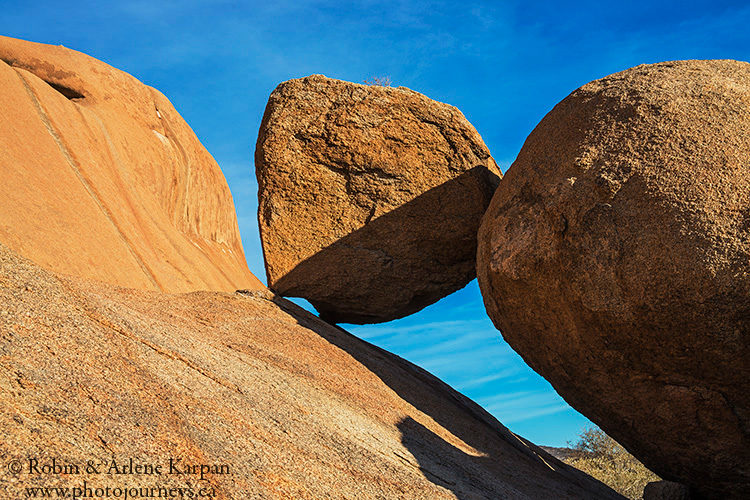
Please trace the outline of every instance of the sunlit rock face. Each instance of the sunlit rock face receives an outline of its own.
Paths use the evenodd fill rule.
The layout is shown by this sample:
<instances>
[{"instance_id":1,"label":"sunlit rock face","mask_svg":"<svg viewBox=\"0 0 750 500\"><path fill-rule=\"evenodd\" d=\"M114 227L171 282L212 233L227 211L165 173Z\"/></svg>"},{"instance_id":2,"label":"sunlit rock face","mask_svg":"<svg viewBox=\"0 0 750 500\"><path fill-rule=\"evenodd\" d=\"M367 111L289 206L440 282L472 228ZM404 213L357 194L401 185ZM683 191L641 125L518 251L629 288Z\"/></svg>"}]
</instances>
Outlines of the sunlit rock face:
<instances>
[{"instance_id":1,"label":"sunlit rock face","mask_svg":"<svg viewBox=\"0 0 750 500\"><path fill-rule=\"evenodd\" d=\"M533 131L496 192L479 230L478 276L487 311L506 340L573 405L663 478L686 483L711 498L747 498L750 481L750 278L750 64L736 61L681 61L636 67L584 85L556 106Z\"/></svg>"},{"instance_id":2,"label":"sunlit rock face","mask_svg":"<svg viewBox=\"0 0 750 500\"><path fill-rule=\"evenodd\" d=\"M159 476L103 474L81 468L81 474L14 474L4 471L0 476L2 498L24 498L25 487L80 487L85 480L91 488L121 487L129 477L137 485L169 488L210 488L218 499L446 499L497 498L616 499L621 497L587 475L562 463L507 430L481 408L428 373L329 324L265 290L242 293L204 292L173 294L134 290L52 274L0 246L0 428L0 456L10 460L38 458L41 466L55 460L86 465L87 461L128 463L161 465L165 473ZM185 467L209 465L204 481ZM170 458L178 462L182 474L170 473Z\"/></svg>"},{"instance_id":3,"label":"sunlit rock face","mask_svg":"<svg viewBox=\"0 0 750 500\"><path fill-rule=\"evenodd\" d=\"M165 96L125 73L91 57L66 48L0 37L0 216L0 242L48 269L129 287L176 292L194 290L228 290L263 287L249 271L243 253L231 193L218 166Z\"/></svg>"},{"instance_id":4,"label":"sunlit rock face","mask_svg":"<svg viewBox=\"0 0 750 500\"><path fill-rule=\"evenodd\" d=\"M478 133L457 108L432 100L410 89L360 85L316 75L281 83L271 95L260 128L255 159L259 190L259 222L269 286L280 294L307 298L326 319L333 322L369 323L387 321L411 314L466 285L475 277L476 231L501 174Z\"/></svg>"}]
</instances>

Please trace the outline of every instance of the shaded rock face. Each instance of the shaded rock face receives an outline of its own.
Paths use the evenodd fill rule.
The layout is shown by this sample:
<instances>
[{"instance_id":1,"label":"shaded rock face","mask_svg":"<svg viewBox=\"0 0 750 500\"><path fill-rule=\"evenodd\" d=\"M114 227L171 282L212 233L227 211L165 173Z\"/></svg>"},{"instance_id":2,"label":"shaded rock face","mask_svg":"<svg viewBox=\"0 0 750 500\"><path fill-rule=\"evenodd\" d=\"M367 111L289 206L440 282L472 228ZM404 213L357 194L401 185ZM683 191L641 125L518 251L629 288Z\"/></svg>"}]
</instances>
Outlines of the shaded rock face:
<instances>
[{"instance_id":1,"label":"shaded rock face","mask_svg":"<svg viewBox=\"0 0 750 500\"><path fill-rule=\"evenodd\" d=\"M684 61L641 66L587 84L558 104L531 133L518 157L503 178L479 230L478 278L488 313L505 338L572 406L581 411L661 477L689 484L709 498L739 498L748 493L750 456L749 400L750 388L750 167L750 64L732 61Z\"/></svg>"},{"instance_id":2,"label":"shaded rock face","mask_svg":"<svg viewBox=\"0 0 750 500\"><path fill-rule=\"evenodd\" d=\"M232 197L219 167L165 96L129 75L95 59L69 49L0 37L0 241L48 269L129 287L175 292L201 289L228 290L263 287L247 268L239 235Z\"/></svg>"},{"instance_id":3,"label":"shaded rock face","mask_svg":"<svg viewBox=\"0 0 750 500\"><path fill-rule=\"evenodd\" d=\"M643 496L643 500L691 500L692 496L688 488L682 484L668 481L656 481L647 484L644 489Z\"/></svg>"},{"instance_id":4,"label":"shaded rock face","mask_svg":"<svg viewBox=\"0 0 750 500\"><path fill-rule=\"evenodd\" d=\"M85 479L91 488L121 487L123 483L152 487L212 487L218 499L358 498L470 499L495 498L615 499L621 497L588 476L564 464L509 431L475 404L426 372L329 324L265 290L245 293L200 292L172 294L126 289L48 273L0 245L0 444L0 457L6 462L38 457L41 465L55 460L78 464L89 460L162 464L166 472L170 456L184 464L227 464L230 474L208 473L206 482L189 475L122 476L87 473L63 475L0 474L2 498L22 498L27 486L80 486Z\"/></svg>"},{"instance_id":5,"label":"shaded rock face","mask_svg":"<svg viewBox=\"0 0 750 500\"><path fill-rule=\"evenodd\" d=\"M270 96L260 129L255 158L259 190L259 222L269 286L282 295L302 297L310 301L325 319L334 322L368 323L387 321L410 314L465 286L475 275L476 231L501 174L478 133L457 109L407 89L365 86L316 75L280 84Z\"/></svg>"}]
</instances>

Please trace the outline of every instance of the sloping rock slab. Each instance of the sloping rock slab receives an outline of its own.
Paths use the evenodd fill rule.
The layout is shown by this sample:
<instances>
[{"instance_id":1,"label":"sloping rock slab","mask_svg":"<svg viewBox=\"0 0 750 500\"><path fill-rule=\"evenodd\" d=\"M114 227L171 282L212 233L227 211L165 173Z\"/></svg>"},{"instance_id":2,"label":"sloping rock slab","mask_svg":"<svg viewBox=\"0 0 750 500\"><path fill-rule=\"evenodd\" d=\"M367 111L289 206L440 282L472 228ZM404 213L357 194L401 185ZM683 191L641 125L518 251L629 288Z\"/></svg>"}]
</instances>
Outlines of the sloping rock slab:
<instances>
[{"instance_id":1,"label":"sloping rock slab","mask_svg":"<svg viewBox=\"0 0 750 500\"><path fill-rule=\"evenodd\" d=\"M0 246L0 458L3 464L0 486L4 498L22 498L27 487L108 487L212 488L220 499L404 498L427 499L570 498L620 499L609 489L516 436L473 403L426 372L343 331L266 292L231 293L203 292L175 295L126 289L52 275ZM136 464L163 465L162 474L106 474L114 459L120 468L132 458ZM39 460L36 466L82 464L81 474L29 473L29 459ZM200 467L194 475L192 465L214 466L200 480ZM5 467L17 459L21 472L13 475ZM105 464L97 473L84 469L88 462ZM182 473L170 473L170 457Z\"/></svg>"}]
</instances>

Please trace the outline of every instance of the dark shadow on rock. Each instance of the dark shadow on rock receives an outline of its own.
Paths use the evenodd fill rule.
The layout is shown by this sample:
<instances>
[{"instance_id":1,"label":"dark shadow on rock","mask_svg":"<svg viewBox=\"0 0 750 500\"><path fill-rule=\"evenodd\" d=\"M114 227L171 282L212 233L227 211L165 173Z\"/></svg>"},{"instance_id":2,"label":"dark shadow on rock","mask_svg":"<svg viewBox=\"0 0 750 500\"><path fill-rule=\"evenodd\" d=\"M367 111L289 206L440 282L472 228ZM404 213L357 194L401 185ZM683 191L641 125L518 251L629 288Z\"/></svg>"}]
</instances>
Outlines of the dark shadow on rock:
<instances>
[{"instance_id":1,"label":"dark shadow on rock","mask_svg":"<svg viewBox=\"0 0 750 500\"><path fill-rule=\"evenodd\" d=\"M643 493L643 500L701 500L701 497L697 493L692 491L689 487L683 484L669 481L662 480L648 483L645 487Z\"/></svg>"},{"instance_id":2,"label":"dark shadow on rock","mask_svg":"<svg viewBox=\"0 0 750 500\"><path fill-rule=\"evenodd\" d=\"M483 166L477 166L451 180L429 190L405 204L370 221L363 227L350 233L300 263L270 287L280 295L306 298L326 321L333 323L376 323L392 320L412 314L465 286L476 276L475 267L478 229L481 219L499 182L499 177Z\"/></svg>"},{"instance_id":3,"label":"dark shadow on rock","mask_svg":"<svg viewBox=\"0 0 750 500\"><path fill-rule=\"evenodd\" d=\"M300 325L317 333L329 342L346 352L371 371L402 398L476 452L469 455L411 418L405 418L398 426L402 434L402 443L418 462L418 466L426 478L435 484L452 491L459 499L502 498L495 494L484 496L486 491L508 490L510 487L499 487L495 477L502 483L518 481L518 471L528 470L530 475L539 474L540 469L549 472L549 478L526 477L521 483L552 482L555 476L559 483L580 487L582 491L594 492L589 498L623 499L608 487L558 460L528 441L512 433L484 409L425 370L391 353L360 339L339 327L329 324L290 301L266 291L249 293L272 301L293 317Z\"/></svg>"},{"instance_id":4,"label":"dark shadow on rock","mask_svg":"<svg viewBox=\"0 0 750 500\"><path fill-rule=\"evenodd\" d=\"M411 417L407 417L399 423L398 427L402 434L401 442L409 451L417 462L420 470L425 477L433 483L451 491L458 500L475 500L479 498L493 499L498 498L497 488L493 486L492 477L487 476L483 461L489 460L489 457L470 455L450 444ZM461 464L460 468L455 464Z\"/></svg>"}]
</instances>

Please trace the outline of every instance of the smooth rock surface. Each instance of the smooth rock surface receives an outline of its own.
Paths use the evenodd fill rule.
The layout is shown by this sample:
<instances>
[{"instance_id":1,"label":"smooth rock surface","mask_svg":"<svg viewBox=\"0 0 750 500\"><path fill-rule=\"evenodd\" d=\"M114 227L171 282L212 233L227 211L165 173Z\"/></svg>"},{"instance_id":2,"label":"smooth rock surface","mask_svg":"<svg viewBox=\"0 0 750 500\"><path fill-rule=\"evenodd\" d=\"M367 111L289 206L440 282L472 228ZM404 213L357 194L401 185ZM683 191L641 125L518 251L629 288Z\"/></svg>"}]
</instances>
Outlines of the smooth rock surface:
<instances>
[{"instance_id":1,"label":"smooth rock surface","mask_svg":"<svg viewBox=\"0 0 750 500\"><path fill-rule=\"evenodd\" d=\"M0 245L0 456L0 497L25 498L25 487L80 487L85 480L90 488L120 487L213 488L218 499L537 499L618 499L620 495L515 435L472 402L426 372L327 323L267 291L240 293L206 292L172 294L126 289L48 273ZM42 464L104 462L99 474L82 469L80 474L28 474L29 457ZM105 474L114 459L122 467L132 458L136 464L162 464L163 475L129 475ZM207 473L203 482L196 474L169 474L169 457L181 465L228 465L228 474ZM6 467L15 459L24 465L21 474L11 474Z\"/></svg>"},{"instance_id":2,"label":"smooth rock surface","mask_svg":"<svg viewBox=\"0 0 750 500\"><path fill-rule=\"evenodd\" d=\"M308 299L325 319L334 322L371 323L395 319L415 312L462 287L475 277L476 229L494 191L500 172L478 133L456 108L430 99L409 89L360 85L315 75L282 83L271 94L259 132L255 159L259 190L259 223L269 287L281 294Z\"/></svg>"},{"instance_id":3,"label":"smooth rock surface","mask_svg":"<svg viewBox=\"0 0 750 500\"><path fill-rule=\"evenodd\" d=\"M682 484L668 481L655 481L647 484L644 489L643 494L643 500L694 500L688 488Z\"/></svg>"},{"instance_id":4,"label":"smooth rock surface","mask_svg":"<svg viewBox=\"0 0 750 500\"><path fill-rule=\"evenodd\" d=\"M218 166L165 96L129 75L91 57L66 48L0 37L0 226L0 241L48 269L124 286L173 292L196 290L233 290L239 288L262 288L262 284L247 270L231 194Z\"/></svg>"},{"instance_id":5,"label":"smooth rock surface","mask_svg":"<svg viewBox=\"0 0 750 500\"><path fill-rule=\"evenodd\" d=\"M709 498L747 498L750 494L750 205L750 63L731 61L683 61L639 66L587 84L558 104L536 127L502 181L483 220L479 234L478 277L488 314L513 348L569 402L663 478L683 482Z\"/></svg>"}]
</instances>

